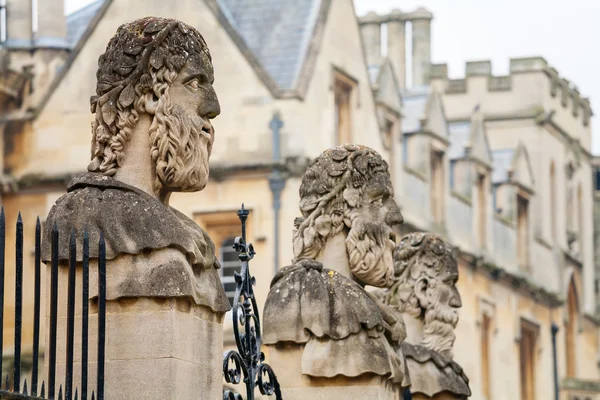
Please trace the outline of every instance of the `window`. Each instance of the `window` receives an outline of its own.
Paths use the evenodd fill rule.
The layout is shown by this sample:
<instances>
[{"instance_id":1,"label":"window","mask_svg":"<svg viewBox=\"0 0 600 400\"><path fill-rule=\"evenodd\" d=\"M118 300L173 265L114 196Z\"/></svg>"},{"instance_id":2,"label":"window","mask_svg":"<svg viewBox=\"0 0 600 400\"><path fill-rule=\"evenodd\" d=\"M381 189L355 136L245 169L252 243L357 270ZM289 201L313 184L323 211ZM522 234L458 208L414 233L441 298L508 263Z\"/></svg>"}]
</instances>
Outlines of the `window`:
<instances>
[{"instance_id":1,"label":"window","mask_svg":"<svg viewBox=\"0 0 600 400\"><path fill-rule=\"evenodd\" d=\"M600 190L600 167L596 167L594 174L595 174L595 190Z\"/></svg>"},{"instance_id":2,"label":"window","mask_svg":"<svg viewBox=\"0 0 600 400\"><path fill-rule=\"evenodd\" d=\"M521 267L528 267L529 263L529 221L528 212L529 200L521 195L517 195L517 240L518 260Z\"/></svg>"},{"instance_id":3,"label":"window","mask_svg":"<svg viewBox=\"0 0 600 400\"><path fill-rule=\"evenodd\" d=\"M537 338L537 328L532 324L522 320L521 322L520 355L520 373L521 395L521 399L535 400L535 374L536 360Z\"/></svg>"},{"instance_id":4,"label":"window","mask_svg":"<svg viewBox=\"0 0 600 400\"><path fill-rule=\"evenodd\" d=\"M349 79L341 76L336 76L334 87L335 105L335 121L336 141L336 145L347 144L352 142L351 121L351 101L353 85Z\"/></svg>"},{"instance_id":5,"label":"window","mask_svg":"<svg viewBox=\"0 0 600 400\"><path fill-rule=\"evenodd\" d=\"M567 309L568 315L565 330L566 352L566 371L567 377L572 378L576 377L576 347L577 325L578 315L577 298L577 294L574 281L572 278L569 288L567 302Z\"/></svg>"},{"instance_id":6,"label":"window","mask_svg":"<svg viewBox=\"0 0 600 400\"><path fill-rule=\"evenodd\" d=\"M491 400L490 379L490 366L489 359L490 355L491 323L491 319L488 315L484 314L482 315L481 330L481 362L482 384L482 388L483 394L487 400Z\"/></svg>"},{"instance_id":7,"label":"window","mask_svg":"<svg viewBox=\"0 0 600 400\"><path fill-rule=\"evenodd\" d=\"M236 211L232 211L199 213L194 216L195 221L204 229L213 241L215 245L215 252L221 265L219 272L225 291L231 303L233 301L236 286L234 279L234 273L241 271L241 264L235 251L232 247L237 236L241 236L241 226ZM247 224L247 231L249 237L250 235L250 226L251 218L249 218ZM250 241L250 237L246 238Z\"/></svg>"},{"instance_id":8,"label":"window","mask_svg":"<svg viewBox=\"0 0 600 400\"><path fill-rule=\"evenodd\" d=\"M7 37L7 21L6 4L6 0L0 0L0 43L2 43L6 41Z\"/></svg>"},{"instance_id":9,"label":"window","mask_svg":"<svg viewBox=\"0 0 600 400\"><path fill-rule=\"evenodd\" d=\"M555 167L554 162L551 163L550 172L549 199L550 201L550 215L551 235L552 241L556 243L557 237L557 226L556 199L556 186Z\"/></svg>"},{"instance_id":10,"label":"window","mask_svg":"<svg viewBox=\"0 0 600 400\"><path fill-rule=\"evenodd\" d=\"M583 204L582 187L579 183L577 193L577 220L578 238L579 248L578 248L581 259L583 260L584 254L584 222L585 224L583 213Z\"/></svg>"},{"instance_id":11,"label":"window","mask_svg":"<svg viewBox=\"0 0 600 400\"><path fill-rule=\"evenodd\" d=\"M477 178L477 182L478 214L478 223L479 245L483 248L485 248L487 239L486 235L487 231L487 190L486 192L487 184L487 180L485 174L478 174Z\"/></svg>"},{"instance_id":12,"label":"window","mask_svg":"<svg viewBox=\"0 0 600 400\"><path fill-rule=\"evenodd\" d=\"M444 152L433 150L431 153L431 177L430 181L431 189L431 210L433 219L435 223L441 223L444 215L444 170L443 165L444 159Z\"/></svg>"},{"instance_id":13,"label":"window","mask_svg":"<svg viewBox=\"0 0 600 400\"><path fill-rule=\"evenodd\" d=\"M241 264L238 258L238 253L232 248L236 237L229 237L222 242L220 247L219 260L221 264L221 268L220 273L223 287L230 302L233 306L233 302L236 289L235 276L235 272L241 272Z\"/></svg>"}]
</instances>

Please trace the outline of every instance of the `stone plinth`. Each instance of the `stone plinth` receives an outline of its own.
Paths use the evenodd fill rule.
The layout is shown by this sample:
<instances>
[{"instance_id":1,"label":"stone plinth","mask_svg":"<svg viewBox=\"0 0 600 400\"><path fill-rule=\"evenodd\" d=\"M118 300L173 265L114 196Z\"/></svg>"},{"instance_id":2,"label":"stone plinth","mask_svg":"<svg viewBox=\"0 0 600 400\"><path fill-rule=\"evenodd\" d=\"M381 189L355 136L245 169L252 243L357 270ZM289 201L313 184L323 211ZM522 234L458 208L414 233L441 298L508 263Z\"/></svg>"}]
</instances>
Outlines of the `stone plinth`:
<instances>
[{"instance_id":1,"label":"stone plinth","mask_svg":"<svg viewBox=\"0 0 600 400\"><path fill-rule=\"evenodd\" d=\"M358 377L345 377L340 375L330 378L315 378L299 373L302 369L302 354L304 350L304 345L293 344L269 346L269 363L275 371L282 390L284 400L303 400L307 399L316 400L345 399L378 400L401 400L400 389L396 386L390 385L387 378L370 374L365 374Z\"/></svg>"},{"instance_id":2,"label":"stone plinth","mask_svg":"<svg viewBox=\"0 0 600 400\"><path fill-rule=\"evenodd\" d=\"M222 397L222 346L223 340L222 323L223 315L216 313L205 307L195 305L187 298L123 298L106 302L106 313L105 398L122 400L153 399L183 400L200 398L217 399ZM59 278L59 303L56 388L64 384L65 376L67 311L66 306L67 269L61 267ZM96 386L98 306L96 297L90 301L89 330L89 396ZM81 269L77 275L77 303L75 320L74 361L74 387L81 387ZM91 271L91 293L95 293L95 280ZM48 359L46 355L45 362L47 371ZM46 349L48 349L48 338L46 338Z\"/></svg>"}]
</instances>

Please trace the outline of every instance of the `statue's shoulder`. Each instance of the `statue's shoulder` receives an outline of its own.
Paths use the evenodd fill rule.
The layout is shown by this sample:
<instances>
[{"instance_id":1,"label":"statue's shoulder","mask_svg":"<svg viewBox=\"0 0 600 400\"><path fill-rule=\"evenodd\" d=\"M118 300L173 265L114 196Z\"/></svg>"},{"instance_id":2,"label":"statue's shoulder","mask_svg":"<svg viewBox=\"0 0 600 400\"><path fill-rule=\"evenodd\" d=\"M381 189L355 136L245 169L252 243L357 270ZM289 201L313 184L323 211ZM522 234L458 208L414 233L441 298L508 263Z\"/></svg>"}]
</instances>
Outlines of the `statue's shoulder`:
<instances>
[{"instance_id":1,"label":"statue's shoulder","mask_svg":"<svg viewBox=\"0 0 600 400\"><path fill-rule=\"evenodd\" d=\"M416 345L405 342L402 342L402 350L407 362L411 377L413 393L423 393L431 397L442 392L448 392L462 396L471 396L471 391L469 385L469 380L461 366L450 358L446 357L435 351L428 349L421 345ZM436 368L431 368L432 364Z\"/></svg>"},{"instance_id":2,"label":"statue's shoulder","mask_svg":"<svg viewBox=\"0 0 600 400\"><path fill-rule=\"evenodd\" d=\"M214 245L205 232L189 218L177 211L164 205L147 193L110 177L95 173L88 173L77 176L68 184L67 193L58 199L48 214L44 234L42 257L45 262L50 261L50 247L52 231L55 225L59 235L59 260L64 261L68 260L68 243L72 228L77 227L80 231L76 232L78 248L78 260L82 259L81 247L83 240L83 230L87 230L90 240L90 257L94 258L98 256L98 243L101 231L105 234L107 259L112 259L121 254L139 254L143 251L173 248L183 253L192 265L200 265L207 268L218 268Z\"/></svg>"},{"instance_id":3,"label":"statue's shoulder","mask_svg":"<svg viewBox=\"0 0 600 400\"><path fill-rule=\"evenodd\" d=\"M274 278L265 305L265 344L271 344L288 341L305 344L312 336L340 340L364 330L376 335L383 333L384 321L377 303L356 282L333 270L324 268L322 264L313 260L303 260L295 264L281 269Z\"/></svg>"}]
</instances>

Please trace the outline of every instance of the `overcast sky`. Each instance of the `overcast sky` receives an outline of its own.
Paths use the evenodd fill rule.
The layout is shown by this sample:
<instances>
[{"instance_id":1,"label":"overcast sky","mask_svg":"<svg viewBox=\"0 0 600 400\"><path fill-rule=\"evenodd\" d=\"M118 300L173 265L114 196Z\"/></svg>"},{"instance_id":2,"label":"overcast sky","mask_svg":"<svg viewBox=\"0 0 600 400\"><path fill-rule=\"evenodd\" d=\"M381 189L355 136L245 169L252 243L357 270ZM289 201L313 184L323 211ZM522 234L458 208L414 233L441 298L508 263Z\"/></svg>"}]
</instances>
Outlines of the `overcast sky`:
<instances>
[{"instance_id":1,"label":"overcast sky","mask_svg":"<svg viewBox=\"0 0 600 400\"><path fill-rule=\"evenodd\" d=\"M592 108L600 116L600 52L596 45L600 35L600 0L354 0L358 16L371 11L385 13L394 8L411 11L422 5L434 13L432 29L432 62L437 63L448 63L451 78L459 78L464 76L465 61L488 59L492 60L493 73L497 75L508 74L509 58L542 55L560 74L578 87L582 95L591 98ZM594 133L593 145L594 153L600 155L600 118L595 117L593 121ZM70 13L92 1L89 0L65 0L66 12Z\"/></svg>"}]
</instances>

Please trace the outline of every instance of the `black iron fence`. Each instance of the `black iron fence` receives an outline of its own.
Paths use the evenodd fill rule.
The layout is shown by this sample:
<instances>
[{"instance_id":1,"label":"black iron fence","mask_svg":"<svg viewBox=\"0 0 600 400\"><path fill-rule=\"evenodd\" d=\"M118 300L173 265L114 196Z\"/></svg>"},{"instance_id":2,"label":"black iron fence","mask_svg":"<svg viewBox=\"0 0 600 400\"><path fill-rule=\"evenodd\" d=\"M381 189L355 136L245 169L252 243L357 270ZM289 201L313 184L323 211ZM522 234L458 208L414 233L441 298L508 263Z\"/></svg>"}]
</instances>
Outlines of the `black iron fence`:
<instances>
[{"instance_id":1,"label":"black iron fence","mask_svg":"<svg viewBox=\"0 0 600 400\"><path fill-rule=\"evenodd\" d=\"M38 217L35 232L33 338L32 368L29 388L26 379L21 384L23 309L23 222L20 213L16 225L15 269L14 340L14 356L11 386L9 374L4 375L0 362L0 377L5 376L4 384L0 389L0 399L33 399L86 400L90 398L88 393L89 347L89 235L84 232L81 292L81 380L79 388L73 381L74 371L75 311L76 297L76 269L77 265L75 231L71 233L69 251L68 283L66 288L59 287L58 230L54 225L51 237L50 299L49 337L47 350L48 363L47 380L40 383L40 372L38 368L40 356L41 267L41 225ZM97 387L91 393L91 400L104 400L105 327L106 323L106 245L102 234L99 243L98 272L97 377ZM4 208L0 214L0 359L4 356L3 341L4 337L5 259L6 230ZM67 326L65 338L57 338L58 316L58 296L60 290L67 290ZM57 344L60 339L66 342L64 387L60 384L57 391Z\"/></svg>"},{"instance_id":2,"label":"black iron fence","mask_svg":"<svg viewBox=\"0 0 600 400\"><path fill-rule=\"evenodd\" d=\"M236 290L232 310L234 335L238 351L232 350L225 352L223 363L223 371L226 382L239 385L243 380L246 390L246 400L254 400L257 386L261 394L269 396L275 395L276 400L282 400L281 390L275 374L271 367L264 362L265 357L261 349L262 340L258 307L255 298L253 288L256 282L255 278L250 274L249 261L254 257L255 253L253 246L246 241L246 220L249 214L243 204L238 213L241 223L242 236L235 239L234 247L242 264L241 273L235 273ZM228 389L223 392L223 400L242 400L242 395Z\"/></svg>"}]
</instances>

